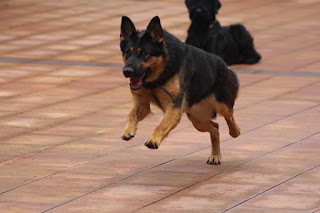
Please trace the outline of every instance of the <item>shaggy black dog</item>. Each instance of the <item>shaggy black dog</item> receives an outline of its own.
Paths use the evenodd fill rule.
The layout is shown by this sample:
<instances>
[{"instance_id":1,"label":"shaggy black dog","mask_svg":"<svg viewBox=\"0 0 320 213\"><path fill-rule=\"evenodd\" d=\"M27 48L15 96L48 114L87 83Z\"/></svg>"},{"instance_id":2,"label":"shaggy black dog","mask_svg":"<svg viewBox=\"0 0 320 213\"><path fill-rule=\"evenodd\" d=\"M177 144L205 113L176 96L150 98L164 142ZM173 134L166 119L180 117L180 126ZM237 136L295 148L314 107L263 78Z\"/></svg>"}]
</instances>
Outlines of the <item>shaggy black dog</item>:
<instances>
[{"instance_id":1,"label":"shaggy black dog","mask_svg":"<svg viewBox=\"0 0 320 213\"><path fill-rule=\"evenodd\" d=\"M188 9L191 21L192 22L188 30L188 36L186 40L186 43L197 47L220 56L228 65L237 64L253 64L258 62L261 58L260 54L254 49L253 38L242 24L237 24L221 27L219 22L216 19L216 15L221 5L219 0L186 0L185 2Z\"/></svg>"}]
</instances>

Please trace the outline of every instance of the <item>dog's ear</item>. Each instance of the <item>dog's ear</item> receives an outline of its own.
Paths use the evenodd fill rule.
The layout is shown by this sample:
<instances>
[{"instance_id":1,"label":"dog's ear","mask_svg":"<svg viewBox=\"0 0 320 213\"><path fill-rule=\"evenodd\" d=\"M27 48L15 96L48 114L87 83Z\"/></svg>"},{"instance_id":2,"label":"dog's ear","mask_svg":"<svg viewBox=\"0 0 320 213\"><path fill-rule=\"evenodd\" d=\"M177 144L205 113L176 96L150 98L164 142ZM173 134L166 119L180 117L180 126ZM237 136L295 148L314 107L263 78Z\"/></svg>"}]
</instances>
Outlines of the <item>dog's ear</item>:
<instances>
[{"instance_id":1,"label":"dog's ear","mask_svg":"<svg viewBox=\"0 0 320 213\"><path fill-rule=\"evenodd\" d=\"M147 33L151 36L154 41L161 43L163 40L163 30L161 26L160 20L158 16L155 16L150 22L146 30Z\"/></svg>"},{"instance_id":2,"label":"dog's ear","mask_svg":"<svg viewBox=\"0 0 320 213\"><path fill-rule=\"evenodd\" d=\"M188 0L185 0L185 4L187 7L188 8L189 7Z\"/></svg>"},{"instance_id":3,"label":"dog's ear","mask_svg":"<svg viewBox=\"0 0 320 213\"><path fill-rule=\"evenodd\" d=\"M219 0L214 0L214 12L213 10L214 14L218 14L218 10L221 8L221 4Z\"/></svg>"},{"instance_id":4,"label":"dog's ear","mask_svg":"<svg viewBox=\"0 0 320 213\"><path fill-rule=\"evenodd\" d=\"M124 40L128 38L133 34L137 34L137 33L136 29L134 25L130 19L131 18L125 17L127 16L122 16L121 29L120 40Z\"/></svg>"}]
</instances>

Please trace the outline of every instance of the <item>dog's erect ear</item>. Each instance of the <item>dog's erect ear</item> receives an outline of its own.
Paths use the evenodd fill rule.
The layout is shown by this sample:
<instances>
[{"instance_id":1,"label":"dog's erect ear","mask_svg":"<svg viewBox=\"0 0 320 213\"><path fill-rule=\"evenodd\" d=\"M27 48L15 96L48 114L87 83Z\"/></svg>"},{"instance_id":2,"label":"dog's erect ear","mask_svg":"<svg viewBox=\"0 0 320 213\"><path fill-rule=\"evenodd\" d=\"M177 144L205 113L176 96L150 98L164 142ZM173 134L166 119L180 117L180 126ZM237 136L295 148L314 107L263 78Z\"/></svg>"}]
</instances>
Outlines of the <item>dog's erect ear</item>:
<instances>
[{"instance_id":1,"label":"dog's erect ear","mask_svg":"<svg viewBox=\"0 0 320 213\"><path fill-rule=\"evenodd\" d=\"M160 20L158 16L155 16L150 22L147 28L146 32L151 36L154 41L161 43L163 40L163 31L161 25Z\"/></svg>"},{"instance_id":2,"label":"dog's erect ear","mask_svg":"<svg viewBox=\"0 0 320 213\"><path fill-rule=\"evenodd\" d=\"M185 0L185 4L188 8L188 5L189 7L188 0Z\"/></svg>"},{"instance_id":3,"label":"dog's erect ear","mask_svg":"<svg viewBox=\"0 0 320 213\"><path fill-rule=\"evenodd\" d=\"M218 10L220 9L221 5L220 1L218 0L214 0L214 13L217 14L218 14Z\"/></svg>"},{"instance_id":4,"label":"dog's erect ear","mask_svg":"<svg viewBox=\"0 0 320 213\"><path fill-rule=\"evenodd\" d=\"M125 17L127 16L122 16L121 29L120 40L123 40L129 38L132 34L136 34L137 33L136 29L134 25L130 19L131 18Z\"/></svg>"}]
</instances>

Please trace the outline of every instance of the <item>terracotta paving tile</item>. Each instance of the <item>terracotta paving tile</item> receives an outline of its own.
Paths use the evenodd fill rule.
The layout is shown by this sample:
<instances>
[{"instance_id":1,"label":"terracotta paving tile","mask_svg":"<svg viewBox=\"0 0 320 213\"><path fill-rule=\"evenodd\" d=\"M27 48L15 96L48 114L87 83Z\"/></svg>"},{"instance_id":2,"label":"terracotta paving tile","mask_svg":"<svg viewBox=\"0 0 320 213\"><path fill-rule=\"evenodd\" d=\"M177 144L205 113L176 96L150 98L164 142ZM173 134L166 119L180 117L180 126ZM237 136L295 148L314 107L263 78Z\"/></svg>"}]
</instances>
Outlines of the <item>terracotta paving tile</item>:
<instances>
[{"instance_id":1,"label":"terracotta paving tile","mask_svg":"<svg viewBox=\"0 0 320 213\"><path fill-rule=\"evenodd\" d=\"M0 50L0 54L7 53L5 52L13 51L21 49L21 46L17 45L10 45L6 44L8 45L4 44L6 45L1 45Z\"/></svg>"},{"instance_id":2,"label":"terracotta paving tile","mask_svg":"<svg viewBox=\"0 0 320 213\"><path fill-rule=\"evenodd\" d=\"M296 69L295 70L295 71L306 72L317 72L318 74L320 66L320 62L315 62L304 66L299 67Z\"/></svg>"},{"instance_id":3,"label":"terracotta paving tile","mask_svg":"<svg viewBox=\"0 0 320 213\"><path fill-rule=\"evenodd\" d=\"M0 175L2 179L3 177L4 185L7 181L10 185L12 185L16 187L22 185L23 185L30 180L32 180L46 176L58 171L59 171L65 167L61 166L60 166L56 164L46 165L40 165L35 163L31 164L25 162L27 161L23 159L25 158L21 158L14 161L18 163L5 163L1 164L0 171ZM17 182L11 180L14 180L17 179Z\"/></svg>"},{"instance_id":4,"label":"terracotta paving tile","mask_svg":"<svg viewBox=\"0 0 320 213\"><path fill-rule=\"evenodd\" d=\"M38 166L44 166L50 168L66 168L74 166L80 163L82 163L95 158L95 156L85 153L84 154L80 153L73 153L73 155L69 155L68 153L59 153L54 149L49 149L45 152L39 152L29 156L14 161L15 163L31 165Z\"/></svg>"},{"instance_id":5,"label":"terracotta paving tile","mask_svg":"<svg viewBox=\"0 0 320 213\"><path fill-rule=\"evenodd\" d=\"M10 144L30 144L48 146L58 144L65 142L71 139L70 137L61 136L53 135L41 135L33 134L29 134L27 135L26 135L15 137L14 138L3 141L3 143Z\"/></svg>"},{"instance_id":6,"label":"terracotta paving tile","mask_svg":"<svg viewBox=\"0 0 320 213\"><path fill-rule=\"evenodd\" d=\"M44 94L41 93L43 92L33 92L35 93L30 93L25 95L12 98L11 98L6 101L10 102L27 103L35 103L43 105L47 105L56 103L58 102L67 100L68 98L61 96L52 96ZM8 96L10 94L9 92ZM49 81L48 83L50 83Z\"/></svg>"},{"instance_id":7,"label":"terracotta paving tile","mask_svg":"<svg viewBox=\"0 0 320 213\"><path fill-rule=\"evenodd\" d=\"M278 209L280 210L283 209L309 211L313 211L318 209L320 204L320 199L315 197L303 196L292 196L276 194L271 194L269 195L265 195L252 201L249 201L247 205L245 206L250 206L263 208ZM286 201L290 200L290 202Z\"/></svg>"},{"instance_id":8,"label":"terracotta paving tile","mask_svg":"<svg viewBox=\"0 0 320 213\"><path fill-rule=\"evenodd\" d=\"M39 73L43 73L52 71L57 69L61 69L61 65L56 65L44 64L46 65L41 64L37 64L31 63L32 64L26 63L22 64L17 64L17 69L22 70L26 70Z\"/></svg>"},{"instance_id":9,"label":"terracotta paving tile","mask_svg":"<svg viewBox=\"0 0 320 213\"><path fill-rule=\"evenodd\" d=\"M85 102L82 98L81 100L72 101L62 102L64 103L59 103L53 106L50 106L50 108L52 108L58 111L65 112L71 112L75 111L75 112L79 111L88 112L92 112L103 109L103 108L105 105L104 103L98 104L100 105L95 105L89 102Z\"/></svg>"},{"instance_id":10,"label":"terracotta paving tile","mask_svg":"<svg viewBox=\"0 0 320 213\"><path fill-rule=\"evenodd\" d=\"M43 40L52 41L62 40L70 38L70 36L66 35L58 34L60 33L56 33L52 32L54 33L47 33L47 34L45 33L34 35L29 38L34 39L39 39Z\"/></svg>"},{"instance_id":11,"label":"terracotta paving tile","mask_svg":"<svg viewBox=\"0 0 320 213\"><path fill-rule=\"evenodd\" d=\"M254 171L246 169L238 168L240 169L234 169L234 170L230 172L226 172L223 176L218 176L213 179L218 182L236 183L249 184L253 184L267 186L273 186L274 183L277 183L284 179L289 177L289 175L287 174L277 174L271 173L268 171L262 171L264 172L258 171Z\"/></svg>"},{"instance_id":12,"label":"terracotta paving tile","mask_svg":"<svg viewBox=\"0 0 320 213\"><path fill-rule=\"evenodd\" d=\"M43 76L38 76L29 78L22 80L23 82L36 83L44 83L49 85L51 84L56 85L69 83L74 81L78 79L75 77L63 77L55 76L41 75Z\"/></svg>"},{"instance_id":13,"label":"terracotta paving tile","mask_svg":"<svg viewBox=\"0 0 320 213\"><path fill-rule=\"evenodd\" d=\"M71 120L71 121L66 123L66 124L73 125L83 125L98 126L103 127L112 126L116 126L120 124L124 124L126 122L127 118L126 116L123 116L123 114L115 113L110 113L102 111L98 112L97 112L75 119Z\"/></svg>"},{"instance_id":14,"label":"terracotta paving tile","mask_svg":"<svg viewBox=\"0 0 320 213\"><path fill-rule=\"evenodd\" d=\"M49 151L47 152L53 152L60 153L66 152L70 154L90 155L99 157L100 156L104 156L116 150L123 149L123 147L114 147L114 143L110 142L107 138L100 137L98 136L94 136L84 139L74 139L72 142L64 143L63 144L60 142L59 146L55 147Z\"/></svg>"},{"instance_id":15,"label":"terracotta paving tile","mask_svg":"<svg viewBox=\"0 0 320 213\"><path fill-rule=\"evenodd\" d=\"M102 198L109 199L116 198L132 200L137 200L137 197L142 200L147 201L153 201L153 200L161 198L177 190L177 188L176 187L164 186L159 186L137 185L117 184L113 184L115 185L100 190L89 195L88 196L88 197L97 198Z\"/></svg>"},{"instance_id":16,"label":"terracotta paving tile","mask_svg":"<svg viewBox=\"0 0 320 213\"><path fill-rule=\"evenodd\" d=\"M18 93L19 95L19 91L11 90L1 90L0 93L0 97L3 98L12 97L17 95Z\"/></svg>"},{"instance_id":17,"label":"terracotta paving tile","mask_svg":"<svg viewBox=\"0 0 320 213\"><path fill-rule=\"evenodd\" d=\"M253 74L239 73L237 74L239 78L240 84L242 88L249 85L260 82L261 81L270 78L272 78L272 76L268 75L262 75L264 74L259 75ZM241 69L240 65L237 66ZM233 66L236 68L238 67Z\"/></svg>"},{"instance_id":18,"label":"terracotta paving tile","mask_svg":"<svg viewBox=\"0 0 320 213\"><path fill-rule=\"evenodd\" d=\"M1 175L1 180L2 180L0 184L0 193L5 193L5 192L13 189L20 186L28 183L34 180L34 178L32 177L8 177Z\"/></svg>"},{"instance_id":19,"label":"terracotta paving tile","mask_svg":"<svg viewBox=\"0 0 320 213\"><path fill-rule=\"evenodd\" d=\"M2 119L0 122L0 126L9 126L25 128L29 128L36 129L43 128L53 123L54 121L52 120L36 118L25 117L15 116L14 118L10 118Z\"/></svg>"},{"instance_id":20,"label":"terracotta paving tile","mask_svg":"<svg viewBox=\"0 0 320 213\"><path fill-rule=\"evenodd\" d=\"M28 46L39 45L45 43L45 41L37 40L29 40L25 39L27 40L18 40L11 42L9 42L9 44L13 44L18 45Z\"/></svg>"},{"instance_id":21,"label":"terracotta paving tile","mask_svg":"<svg viewBox=\"0 0 320 213\"><path fill-rule=\"evenodd\" d=\"M43 108L35 110L30 111L26 113L23 114L26 116L27 116L35 118L42 118L55 120L59 121L68 120L75 118L88 112L81 110L76 110L68 111L63 109L59 109L59 107L43 107Z\"/></svg>"},{"instance_id":22,"label":"terracotta paving tile","mask_svg":"<svg viewBox=\"0 0 320 213\"><path fill-rule=\"evenodd\" d=\"M56 125L58 126L51 127L36 131L35 133L38 134L43 134L47 135L48 134L52 135L65 136L87 136L98 132L102 130L104 128L99 127L85 126L80 126L62 125Z\"/></svg>"},{"instance_id":23,"label":"terracotta paving tile","mask_svg":"<svg viewBox=\"0 0 320 213\"><path fill-rule=\"evenodd\" d=\"M9 138L29 131L28 129L19 127L11 126L2 126L0 129L0 136L1 140L4 138Z\"/></svg>"},{"instance_id":24,"label":"terracotta paving tile","mask_svg":"<svg viewBox=\"0 0 320 213\"><path fill-rule=\"evenodd\" d=\"M5 156L0 163L4 162L8 160L14 159L14 158L18 157L34 152L41 150L41 146L37 145L33 145L17 144L1 144L2 147L1 148L0 152L1 156Z\"/></svg>"},{"instance_id":25,"label":"terracotta paving tile","mask_svg":"<svg viewBox=\"0 0 320 213\"><path fill-rule=\"evenodd\" d=\"M96 75L105 72L105 70L84 70L73 68L74 69L69 68L67 69L63 69L58 71L52 72L51 71L50 75L58 76L75 77L86 77Z\"/></svg>"},{"instance_id":26,"label":"terracotta paving tile","mask_svg":"<svg viewBox=\"0 0 320 213\"><path fill-rule=\"evenodd\" d=\"M274 99L261 102L254 105L249 106L241 110L244 113L255 112L257 116L261 112L265 113L264 114L264 115L275 116L282 116L284 117L302 110L305 109L315 106L317 106L317 103L310 101L303 100L287 99L282 99L278 98L280 99Z\"/></svg>"},{"instance_id":27,"label":"terracotta paving tile","mask_svg":"<svg viewBox=\"0 0 320 213\"><path fill-rule=\"evenodd\" d=\"M124 183L133 184L144 184L153 185L174 186L181 187L189 185L194 182L194 181L205 177L206 175L198 173L184 172L171 172L167 171L163 172L157 171L148 171L134 178L129 179L124 181Z\"/></svg>"},{"instance_id":28,"label":"terracotta paving tile","mask_svg":"<svg viewBox=\"0 0 320 213\"><path fill-rule=\"evenodd\" d=\"M265 213L278 213L280 211L284 213L302 213L306 211L298 211L294 210L280 209L282 210L276 209L264 208L246 207L236 207L238 208L234 208L227 212L236 213L254 213L258 212Z\"/></svg>"},{"instance_id":29,"label":"terracotta paving tile","mask_svg":"<svg viewBox=\"0 0 320 213\"><path fill-rule=\"evenodd\" d=\"M1 70L0 77L6 77L15 78L24 77L30 74L32 72L28 71L18 70L6 69L8 70Z\"/></svg>"},{"instance_id":30,"label":"terracotta paving tile","mask_svg":"<svg viewBox=\"0 0 320 213\"><path fill-rule=\"evenodd\" d=\"M15 112L13 111L9 112L11 111L0 111L0 118L9 116L10 115L15 114Z\"/></svg>"},{"instance_id":31,"label":"terracotta paving tile","mask_svg":"<svg viewBox=\"0 0 320 213\"><path fill-rule=\"evenodd\" d=\"M107 212L131 212L136 209L145 205L146 205L147 202L143 200L133 200L123 199L111 198L107 199L103 198L97 198L85 197L75 201L56 208L50 211L51 212L84 212L102 212L100 213Z\"/></svg>"},{"instance_id":32,"label":"terracotta paving tile","mask_svg":"<svg viewBox=\"0 0 320 213\"><path fill-rule=\"evenodd\" d=\"M81 192L77 191L79 190L63 187L65 188L59 188L55 187L54 190L51 189L45 186L41 186L30 184L27 185L22 187L18 189L6 193L6 196L1 196L0 201L13 202L21 202L34 203L39 204L37 203L48 204L46 205L51 204L51 205L58 204L63 201L71 198L75 196L80 195Z\"/></svg>"},{"instance_id":33,"label":"terracotta paving tile","mask_svg":"<svg viewBox=\"0 0 320 213\"><path fill-rule=\"evenodd\" d=\"M300 99L313 101L318 102L320 101L319 92L318 92L320 88L320 83L317 83L303 88L299 90L286 95L285 96L285 97L295 99Z\"/></svg>"},{"instance_id":34,"label":"terracotta paving tile","mask_svg":"<svg viewBox=\"0 0 320 213\"><path fill-rule=\"evenodd\" d=\"M172 196L172 198L161 201L151 206L145 208L137 212L197 212L195 211L204 212L220 212L226 208L227 206L231 205L236 202L232 200L223 199L208 197L185 196Z\"/></svg>"},{"instance_id":35,"label":"terracotta paving tile","mask_svg":"<svg viewBox=\"0 0 320 213\"><path fill-rule=\"evenodd\" d=\"M15 82L14 82L7 84L0 85L0 89L7 89L16 90L23 94L23 93L28 92L36 91L44 89L51 88L52 86L52 85L37 83L27 83L19 81Z\"/></svg>"},{"instance_id":36,"label":"terracotta paving tile","mask_svg":"<svg viewBox=\"0 0 320 213\"><path fill-rule=\"evenodd\" d=\"M48 96L55 96L52 98L60 97L58 98L70 99L77 98L81 96L87 95L91 93L91 91L79 89L68 88L64 85L63 84L62 86L51 88L47 90L37 91L33 93L36 94Z\"/></svg>"},{"instance_id":37,"label":"terracotta paving tile","mask_svg":"<svg viewBox=\"0 0 320 213\"><path fill-rule=\"evenodd\" d=\"M259 185L254 184L232 183L217 182L216 183L214 179L213 180L198 184L185 190L178 194L181 195L187 196L206 197L216 197L220 199L230 199L239 200L244 199L251 196L252 194L256 194L261 191L261 186Z\"/></svg>"},{"instance_id":38,"label":"terracotta paving tile","mask_svg":"<svg viewBox=\"0 0 320 213\"><path fill-rule=\"evenodd\" d=\"M2 209L3 213L20 212L22 211L27 213L28 212L32 212L41 211L45 210L44 204L38 203L40 204L29 203L21 202L21 203L12 201L14 202L0 202L0 208Z\"/></svg>"},{"instance_id":39,"label":"terracotta paving tile","mask_svg":"<svg viewBox=\"0 0 320 213\"><path fill-rule=\"evenodd\" d=\"M310 179L302 177L301 178L297 178L289 183L283 184L275 189L274 192L277 193L293 194L300 195L304 195L304 194L308 195L312 197L319 197L320 192L320 184L315 180L317 179Z\"/></svg>"}]
</instances>

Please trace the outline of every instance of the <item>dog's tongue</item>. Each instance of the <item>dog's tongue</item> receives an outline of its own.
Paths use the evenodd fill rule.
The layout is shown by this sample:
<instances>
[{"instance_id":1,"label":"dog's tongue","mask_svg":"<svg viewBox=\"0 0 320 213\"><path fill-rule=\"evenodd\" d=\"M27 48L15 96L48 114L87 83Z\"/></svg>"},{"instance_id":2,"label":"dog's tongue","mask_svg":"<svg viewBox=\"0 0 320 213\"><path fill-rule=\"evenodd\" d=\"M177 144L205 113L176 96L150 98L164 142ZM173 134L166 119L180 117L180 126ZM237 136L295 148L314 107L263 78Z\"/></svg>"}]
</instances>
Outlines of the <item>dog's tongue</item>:
<instances>
[{"instance_id":1,"label":"dog's tongue","mask_svg":"<svg viewBox=\"0 0 320 213\"><path fill-rule=\"evenodd\" d=\"M134 78L130 78L130 82L129 84L131 89L139 89L142 83L142 78L140 77L136 77Z\"/></svg>"}]
</instances>

